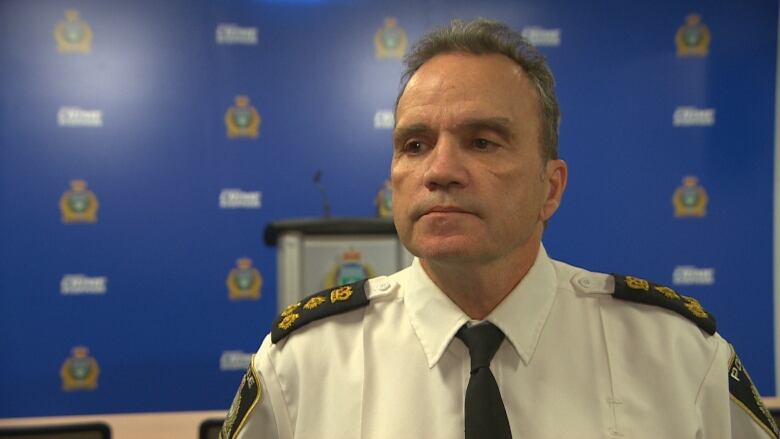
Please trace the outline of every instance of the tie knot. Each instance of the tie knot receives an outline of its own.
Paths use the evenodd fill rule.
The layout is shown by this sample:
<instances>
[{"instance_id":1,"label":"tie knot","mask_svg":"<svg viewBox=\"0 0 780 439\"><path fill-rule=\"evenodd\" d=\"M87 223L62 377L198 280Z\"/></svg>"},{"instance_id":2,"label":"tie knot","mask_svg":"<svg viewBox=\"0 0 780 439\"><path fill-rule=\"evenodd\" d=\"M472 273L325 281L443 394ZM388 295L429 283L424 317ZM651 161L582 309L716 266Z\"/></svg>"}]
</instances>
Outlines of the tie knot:
<instances>
[{"instance_id":1,"label":"tie knot","mask_svg":"<svg viewBox=\"0 0 780 439\"><path fill-rule=\"evenodd\" d=\"M468 348L471 359L471 372L473 373L480 368L489 366L492 359L504 338L503 332L493 324L489 323L485 323L470 327L465 325L459 330L456 336L461 339Z\"/></svg>"}]
</instances>

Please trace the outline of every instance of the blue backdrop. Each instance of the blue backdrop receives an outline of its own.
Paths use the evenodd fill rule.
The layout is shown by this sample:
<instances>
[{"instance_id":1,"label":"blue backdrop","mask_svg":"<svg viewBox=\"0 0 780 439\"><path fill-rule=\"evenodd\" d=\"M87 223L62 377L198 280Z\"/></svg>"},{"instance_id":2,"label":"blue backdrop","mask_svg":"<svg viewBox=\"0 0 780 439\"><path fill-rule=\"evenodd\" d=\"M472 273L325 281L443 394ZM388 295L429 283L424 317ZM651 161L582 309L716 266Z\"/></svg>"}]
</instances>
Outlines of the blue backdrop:
<instances>
[{"instance_id":1,"label":"blue backdrop","mask_svg":"<svg viewBox=\"0 0 780 439\"><path fill-rule=\"evenodd\" d=\"M720 332L734 344L762 394L775 394L772 247L774 131L778 4L773 0L664 0L629 3L615 0L427 1L39 1L7 0L0 2L0 410L0 417L126 412L227 409L242 373L234 360L255 351L275 314L275 249L264 246L261 233L271 220L320 215L322 200L311 178L319 170L337 216L375 216L374 197L389 173L391 137L387 116L395 101L402 67L397 54L428 29L454 18L494 17L523 30L543 50L556 74L563 115L560 149L572 172L563 205L546 232L545 243L552 257L595 270L633 274L672 286L699 299L717 318ZM263 279L259 299L232 300L225 282L244 257Z\"/></svg>"}]
</instances>

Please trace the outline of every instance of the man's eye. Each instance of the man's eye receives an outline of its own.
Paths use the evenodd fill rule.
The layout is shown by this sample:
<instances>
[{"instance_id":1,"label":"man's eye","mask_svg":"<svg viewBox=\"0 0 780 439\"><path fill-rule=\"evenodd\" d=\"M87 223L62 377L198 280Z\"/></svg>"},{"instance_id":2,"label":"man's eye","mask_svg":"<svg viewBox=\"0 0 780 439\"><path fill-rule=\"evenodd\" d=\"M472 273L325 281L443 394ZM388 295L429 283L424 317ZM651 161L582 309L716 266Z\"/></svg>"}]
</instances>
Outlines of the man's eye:
<instances>
[{"instance_id":1,"label":"man's eye","mask_svg":"<svg viewBox=\"0 0 780 439\"><path fill-rule=\"evenodd\" d=\"M424 147L423 143L418 141L409 141L404 145L403 152L407 153L414 154L422 152L422 151Z\"/></svg>"},{"instance_id":2,"label":"man's eye","mask_svg":"<svg viewBox=\"0 0 780 439\"><path fill-rule=\"evenodd\" d=\"M488 140L482 138L478 138L473 141L473 144L476 149L481 150L486 150L494 146L496 144Z\"/></svg>"}]
</instances>

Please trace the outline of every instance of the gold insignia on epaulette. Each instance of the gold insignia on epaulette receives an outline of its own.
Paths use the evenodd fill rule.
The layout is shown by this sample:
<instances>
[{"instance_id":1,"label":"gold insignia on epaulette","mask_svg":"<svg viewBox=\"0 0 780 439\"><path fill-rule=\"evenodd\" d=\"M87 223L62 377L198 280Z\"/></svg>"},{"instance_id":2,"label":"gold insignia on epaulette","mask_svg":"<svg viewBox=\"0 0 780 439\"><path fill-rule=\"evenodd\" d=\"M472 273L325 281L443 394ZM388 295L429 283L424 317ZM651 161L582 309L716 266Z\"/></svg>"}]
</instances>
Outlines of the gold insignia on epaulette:
<instances>
[{"instance_id":1,"label":"gold insignia on epaulette","mask_svg":"<svg viewBox=\"0 0 780 439\"><path fill-rule=\"evenodd\" d=\"M641 289L649 292L649 286L650 288L649 282L643 279L638 278L630 276L625 277L626 284L629 288L636 289Z\"/></svg>"},{"instance_id":2,"label":"gold insignia on epaulette","mask_svg":"<svg viewBox=\"0 0 780 439\"><path fill-rule=\"evenodd\" d=\"M286 315L285 315L281 322L278 325L279 329L286 330L290 328L293 324L300 316L299 314L295 313L291 313Z\"/></svg>"},{"instance_id":3,"label":"gold insignia on epaulette","mask_svg":"<svg viewBox=\"0 0 780 439\"><path fill-rule=\"evenodd\" d=\"M304 306L304 309L309 310L316 308L326 301L326 298L322 296L316 296L309 299Z\"/></svg>"},{"instance_id":4,"label":"gold insignia on epaulette","mask_svg":"<svg viewBox=\"0 0 780 439\"><path fill-rule=\"evenodd\" d=\"M680 296L676 291L671 288L662 286L655 286L655 290L662 294L669 299L680 300Z\"/></svg>"},{"instance_id":5,"label":"gold insignia on epaulette","mask_svg":"<svg viewBox=\"0 0 780 439\"><path fill-rule=\"evenodd\" d=\"M704 310L702 306L698 300L688 296L681 296L685 303L685 306L691 313L697 317L702 318L708 318L708 313Z\"/></svg>"},{"instance_id":6,"label":"gold insignia on epaulette","mask_svg":"<svg viewBox=\"0 0 780 439\"><path fill-rule=\"evenodd\" d=\"M272 323L271 340L274 345L286 337L313 322L367 306L369 302L364 289L365 282L359 281L351 284L324 290L306 297L300 302L286 308L284 312Z\"/></svg>"},{"instance_id":7,"label":"gold insignia on epaulette","mask_svg":"<svg viewBox=\"0 0 780 439\"><path fill-rule=\"evenodd\" d=\"M340 301L344 301L348 300L351 296L353 292L352 287L348 285L335 289L331 291L330 299L332 303Z\"/></svg>"},{"instance_id":8,"label":"gold insignia on epaulette","mask_svg":"<svg viewBox=\"0 0 780 439\"><path fill-rule=\"evenodd\" d=\"M286 317L294 312L301 304L302 303L298 302L287 306L281 313L281 317Z\"/></svg>"}]
</instances>

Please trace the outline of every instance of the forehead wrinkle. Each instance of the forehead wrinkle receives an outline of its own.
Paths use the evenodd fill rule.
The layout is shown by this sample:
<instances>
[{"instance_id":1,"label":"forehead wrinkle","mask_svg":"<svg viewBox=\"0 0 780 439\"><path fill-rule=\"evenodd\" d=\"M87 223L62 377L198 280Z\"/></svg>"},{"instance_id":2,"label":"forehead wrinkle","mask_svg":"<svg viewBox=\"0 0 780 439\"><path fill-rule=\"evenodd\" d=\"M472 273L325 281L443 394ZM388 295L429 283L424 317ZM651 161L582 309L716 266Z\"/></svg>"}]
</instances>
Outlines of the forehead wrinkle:
<instances>
[{"instance_id":1,"label":"forehead wrinkle","mask_svg":"<svg viewBox=\"0 0 780 439\"><path fill-rule=\"evenodd\" d=\"M429 130L448 129L494 129L500 133L513 135L514 140L525 136L525 130L537 131L535 124L526 121L524 108L533 107L537 118L540 106L538 94L523 68L501 55L477 55L457 53L436 56L421 66L410 79L399 98L396 110L396 127L403 128L407 123L426 122ZM488 62L499 61L500 65L491 70L477 69L473 61L477 58ZM515 118L521 114L525 115L521 121ZM508 118L508 123L497 119ZM503 78L499 70L503 70ZM512 98L506 99L510 94Z\"/></svg>"},{"instance_id":2,"label":"forehead wrinkle","mask_svg":"<svg viewBox=\"0 0 780 439\"><path fill-rule=\"evenodd\" d=\"M449 130L454 131L477 131L485 129L494 131L504 137L510 139L514 137L512 120L507 117L495 116L497 117L466 117L462 120L453 122ZM394 132L394 138L403 138L418 134L434 131L435 128L424 122L418 122L407 125L397 126Z\"/></svg>"},{"instance_id":3,"label":"forehead wrinkle","mask_svg":"<svg viewBox=\"0 0 780 439\"><path fill-rule=\"evenodd\" d=\"M460 98L458 93L461 88L457 82L453 82L451 78L446 77L439 73L432 73L425 69L426 65L423 65L420 70L423 70L422 75L419 70L408 82L403 92L399 97L396 109L396 116L401 120L400 113L407 112L423 111L428 117L433 116L430 107L434 107L437 114L441 114L446 107L452 107L452 102ZM420 110L420 107L429 107L424 110Z\"/></svg>"}]
</instances>

